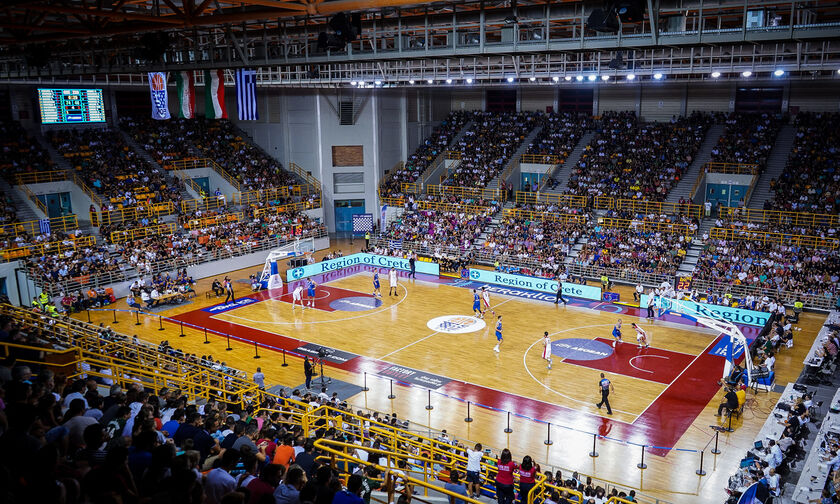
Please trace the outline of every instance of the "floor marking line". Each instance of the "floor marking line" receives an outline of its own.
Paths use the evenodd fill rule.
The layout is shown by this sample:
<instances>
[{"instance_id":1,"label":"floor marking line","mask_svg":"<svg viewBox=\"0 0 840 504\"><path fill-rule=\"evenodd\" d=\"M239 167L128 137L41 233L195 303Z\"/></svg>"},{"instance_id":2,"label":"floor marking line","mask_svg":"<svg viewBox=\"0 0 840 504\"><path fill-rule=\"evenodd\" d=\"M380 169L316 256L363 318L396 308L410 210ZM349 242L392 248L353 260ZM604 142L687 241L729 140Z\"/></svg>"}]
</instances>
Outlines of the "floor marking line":
<instances>
[{"instance_id":1,"label":"floor marking line","mask_svg":"<svg viewBox=\"0 0 840 504\"><path fill-rule=\"evenodd\" d=\"M437 331L433 333L413 342L406 345L400 348L382 356L377 358L377 359L381 360L385 358L401 351L423 341L435 335L439 334L441 332Z\"/></svg>"},{"instance_id":2,"label":"floor marking line","mask_svg":"<svg viewBox=\"0 0 840 504\"><path fill-rule=\"evenodd\" d=\"M638 358L645 357L659 358L670 359L666 356L654 355L637 355L629 359L629 364L634 368L640 371L649 373L654 374L654 371L641 368L633 364L633 360Z\"/></svg>"}]
</instances>

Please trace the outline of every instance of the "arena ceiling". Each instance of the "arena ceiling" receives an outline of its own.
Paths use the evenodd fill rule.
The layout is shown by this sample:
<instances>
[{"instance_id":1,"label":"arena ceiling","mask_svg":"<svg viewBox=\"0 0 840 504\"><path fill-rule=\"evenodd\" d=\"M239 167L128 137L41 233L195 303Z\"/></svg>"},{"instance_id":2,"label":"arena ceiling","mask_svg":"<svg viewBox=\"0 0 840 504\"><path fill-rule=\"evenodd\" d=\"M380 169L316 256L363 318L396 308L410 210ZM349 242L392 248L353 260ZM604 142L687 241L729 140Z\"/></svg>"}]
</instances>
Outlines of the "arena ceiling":
<instances>
[{"instance_id":1,"label":"arena ceiling","mask_svg":"<svg viewBox=\"0 0 840 504\"><path fill-rule=\"evenodd\" d=\"M549 77L575 72L611 70L621 73L628 67L639 75L673 69L674 75L695 76L715 67L738 73L745 68L760 72L783 67L788 75L835 78L840 64L840 1L754 0L644 0L610 1L474 0L423 3L416 0L118 0L8 0L0 8L0 79L23 81L64 76L111 76L142 68L163 70L250 67L263 68L272 82L299 83L308 80L328 84L362 75L407 81L424 76L473 75L475 79L504 79L513 72ZM615 33L593 32L586 23L594 9L617 4L630 5L642 13L637 19L621 23ZM317 40L335 32L329 24L336 16L358 14L361 31L355 39L325 49ZM617 57L625 61L613 69Z\"/></svg>"}]
</instances>

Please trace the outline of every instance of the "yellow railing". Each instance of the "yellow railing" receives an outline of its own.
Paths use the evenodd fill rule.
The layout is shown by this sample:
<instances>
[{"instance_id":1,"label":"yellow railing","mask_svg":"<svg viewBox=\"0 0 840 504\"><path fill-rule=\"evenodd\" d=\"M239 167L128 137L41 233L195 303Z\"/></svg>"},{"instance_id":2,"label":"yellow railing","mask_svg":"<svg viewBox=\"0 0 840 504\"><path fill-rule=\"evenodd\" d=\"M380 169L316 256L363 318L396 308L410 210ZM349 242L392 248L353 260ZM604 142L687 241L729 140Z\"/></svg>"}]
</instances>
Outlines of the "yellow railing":
<instances>
[{"instance_id":1,"label":"yellow railing","mask_svg":"<svg viewBox=\"0 0 840 504\"><path fill-rule=\"evenodd\" d=\"M203 199L187 200L181 201L181 210L185 213L192 213L198 210L205 211L213 210L225 207L224 202L215 196L211 196Z\"/></svg>"},{"instance_id":2,"label":"yellow railing","mask_svg":"<svg viewBox=\"0 0 840 504\"><path fill-rule=\"evenodd\" d=\"M734 207L721 207L719 211L721 216L731 219L737 219L748 222L780 224L807 227L835 227L840 225L840 215L836 214L820 214L816 213L753 209Z\"/></svg>"},{"instance_id":3,"label":"yellow railing","mask_svg":"<svg viewBox=\"0 0 840 504\"><path fill-rule=\"evenodd\" d=\"M504 210L503 214L505 218L509 218L525 219L531 221L551 221L567 223L584 223L588 221L587 216L582 214L569 214L554 212L539 212L521 209L512 208Z\"/></svg>"},{"instance_id":4,"label":"yellow railing","mask_svg":"<svg viewBox=\"0 0 840 504\"><path fill-rule=\"evenodd\" d=\"M49 214L45 205L30 189L27 185L21 185L22 190L27 196L45 216L46 215Z\"/></svg>"},{"instance_id":5,"label":"yellow railing","mask_svg":"<svg viewBox=\"0 0 840 504\"><path fill-rule=\"evenodd\" d=\"M313 187L315 192L319 194L322 193L322 189L321 182L294 162L290 162L288 167L290 171L303 178L306 183L307 184Z\"/></svg>"},{"instance_id":6,"label":"yellow railing","mask_svg":"<svg viewBox=\"0 0 840 504\"><path fill-rule=\"evenodd\" d=\"M607 228L631 228L637 231L648 232L660 232L672 234L680 234L684 236L689 236L693 234L688 225L678 223L664 222L655 222L631 220L627 219L605 218L598 218L598 224Z\"/></svg>"},{"instance_id":7,"label":"yellow railing","mask_svg":"<svg viewBox=\"0 0 840 504\"><path fill-rule=\"evenodd\" d=\"M212 159L208 158L189 158L187 159L175 160L165 166L165 169L181 171L190 169L205 168L211 168L216 172L237 191L241 191L241 186L239 181L233 177Z\"/></svg>"},{"instance_id":8,"label":"yellow railing","mask_svg":"<svg viewBox=\"0 0 840 504\"><path fill-rule=\"evenodd\" d=\"M426 194L438 196L454 196L460 198L484 199L491 200L495 200L500 198L500 190L496 189L463 187L442 185L430 185L426 187ZM417 186L417 184L403 184L403 193L416 192L409 189L413 186Z\"/></svg>"},{"instance_id":9,"label":"yellow railing","mask_svg":"<svg viewBox=\"0 0 840 504\"><path fill-rule=\"evenodd\" d=\"M124 242L158 235L163 236L167 236L173 234L177 227L175 223L168 223L155 226L148 226L133 228L125 230L111 232L110 237L110 242L115 244Z\"/></svg>"},{"instance_id":10,"label":"yellow railing","mask_svg":"<svg viewBox=\"0 0 840 504\"><path fill-rule=\"evenodd\" d=\"M55 170L51 171L38 171L19 174L15 177L14 181L16 185L25 185L29 184L54 182L67 180L67 172L63 170Z\"/></svg>"},{"instance_id":11,"label":"yellow railing","mask_svg":"<svg viewBox=\"0 0 840 504\"><path fill-rule=\"evenodd\" d=\"M222 223L237 222L243 220L244 216L243 212L237 212L235 213L230 213L204 217L197 219L192 219L184 223L184 228L187 229L200 228L217 225Z\"/></svg>"},{"instance_id":12,"label":"yellow railing","mask_svg":"<svg viewBox=\"0 0 840 504\"><path fill-rule=\"evenodd\" d=\"M755 242L774 244L796 245L811 248L829 249L833 250L837 249L840 242L837 238L826 238L814 236L783 233L766 232L760 231L731 229L716 227L710 230L710 238L714 240L745 240Z\"/></svg>"},{"instance_id":13,"label":"yellow railing","mask_svg":"<svg viewBox=\"0 0 840 504\"><path fill-rule=\"evenodd\" d=\"M82 189L85 194L90 198L93 204L100 208L102 207L102 202L98 195L91 189L77 173L73 173L73 182Z\"/></svg>"},{"instance_id":14,"label":"yellow railing","mask_svg":"<svg viewBox=\"0 0 840 504\"><path fill-rule=\"evenodd\" d=\"M11 261L28 257L32 255L60 254L81 247L92 246L95 242L92 236L85 236L80 238L71 240L69 245L62 241L55 241L5 249L0 251L0 259L5 262Z\"/></svg>"},{"instance_id":15,"label":"yellow railing","mask_svg":"<svg viewBox=\"0 0 840 504\"><path fill-rule=\"evenodd\" d=\"M625 210L637 213L650 214L648 213L671 215L684 215L702 218L703 208L701 205L638 200L623 198L617 199L601 196L594 197L595 209L613 210Z\"/></svg>"},{"instance_id":16,"label":"yellow railing","mask_svg":"<svg viewBox=\"0 0 840 504\"><path fill-rule=\"evenodd\" d=\"M462 158L462 154L460 151L456 151L446 150L448 151L444 151L444 158L447 160L459 160L459 162Z\"/></svg>"},{"instance_id":17,"label":"yellow railing","mask_svg":"<svg viewBox=\"0 0 840 504\"><path fill-rule=\"evenodd\" d=\"M95 212L90 212L91 223L95 226L118 224L129 221L138 221L143 218L155 220L163 216L174 214L176 212L176 208L173 202L164 202L155 204L148 206L138 206L114 209L109 211Z\"/></svg>"},{"instance_id":18,"label":"yellow railing","mask_svg":"<svg viewBox=\"0 0 840 504\"><path fill-rule=\"evenodd\" d=\"M233 204L238 205L249 205L259 202L276 200L281 198L298 197L307 197L311 195L320 196L320 192L316 192L316 188L308 184L303 185L298 185L278 187L273 187L264 189L241 192L233 194Z\"/></svg>"},{"instance_id":19,"label":"yellow railing","mask_svg":"<svg viewBox=\"0 0 840 504\"><path fill-rule=\"evenodd\" d=\"M518 191L515 194L515 202L523 204L555 204L561 206L565 206L573 208L585 208L587 200L586 196L563 194L535 193L533 192Z\"/></svg>"},{"instance_id":20,"label":"yellow railing","mask_svg":"<svg viewBox=\"0 0 840 504\"><path fill-rule=\"evenodd\" d=\"M704 164L702 172L707 173L741 174L750 174L754 175L758 173L758 164L729 163L714 162L709 162Z\"/></svg>"},{"instance_id":21,"label":"yellow railing","mask_svg":"<svg viewBox=\"0 0 840 504\"><path fill-rule=\"evenodd\" d=\"M306 201L284 205L271 206L261 207L254 210L254 217L258 217L265 214L278 214L292 212L299 212L320 207L320 199L313 200L312 204Z\"/></svg>"},{"instance_id":22,"label":"yellow railing","mask_svg":"<svg viewBox=\"0 0 840 504\"><path fill-rule=\"evenodd\" d=\"M179 170L174 170L175 175L189 188L193 190L194 193L200 196L203 192L203 188L196 183L194 179L184 172Z\"/></svg>"},{"instance_id":23,"label":"yellow railing","mask_svg":"<svg viewBox=\"0 0 840 504\"><path fill-rule=\"evenodd\" d=\"M562 161L558 155L534 154L523 154L520 158L520 163L539 164L544 164L555 165L564 163L564 159Z\"/></svg>"},{"instance_id":24,"label":"yellow railing","mask_svg":"<svg viewBox=\"0 0 840 504\"><path fill-rule=\"evenodd\" d=\"M41 234L40 227L40 220L33 220L31 221L18 222L7 224L2 226L2 230L4 234L17 236L23 234L27 234L34 236ZM78 226L77 218L75 214L65 216L50 218L50 226L51 232L63 232L74 231Z\"/></svg>"}]
</instances>

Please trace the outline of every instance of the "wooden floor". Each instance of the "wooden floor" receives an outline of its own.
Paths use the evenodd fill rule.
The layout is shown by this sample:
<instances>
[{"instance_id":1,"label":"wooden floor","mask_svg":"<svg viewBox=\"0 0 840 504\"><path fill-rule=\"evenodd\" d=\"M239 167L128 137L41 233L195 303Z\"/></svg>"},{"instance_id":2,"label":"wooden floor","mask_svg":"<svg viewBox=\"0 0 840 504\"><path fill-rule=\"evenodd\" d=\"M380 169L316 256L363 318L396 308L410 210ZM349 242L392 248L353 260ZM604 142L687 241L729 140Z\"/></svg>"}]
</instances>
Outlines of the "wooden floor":
<instances>
[{"instance_id":1,"label":"wooden floor","mask_svg":"<svg viewBox=\"0 0 840 504\"><path fill-rule=\"evenodd\" d=\"M465 334L445 334L427 328L427 321L441 315L470 314L473 297L468 289L421 279L400 282L399 296L387 297L387 279L382 277L384 295L382 307L364 311L293 310L285 298L267 300L213 316L219 323L229 322L268 333L344 350L364 357L362 364L353 369L328 369L333 378L360 384L365 370L370 391L350 398L351 405L392 412L435 429L445 429L455 438L479 441L492 448L510 447L518 459L527 454L558 469L573 470L674 503L719 503L726 499L723 488L778 398L776 393L751 394L743 419L733 421L734 432L719 437L721 455L712 455L714 414L723 392L713 390L714 398L703 404L683 430L678 425L680 412L650 408L674 392L677 381L686 384L685 363L698 364L718 335L705 329L674 322L647 322L640 318L582 306L558 307L550 303L498 295L491 296L497 312L503 315L504 342L498 355L492 350L496 342L489 315L485 329ZM224 339L211 337L211 344L203 345L203 333L186 329L187 337L179 338L174 327L159 332L157 317L141 317L142 326L129 325L128 315L119 313L121 323L114 328L154 343L167 339L175 346L200 355L209 353L250 374L261 365L269 383L295 386L303 382L301 360L289 357L289 367L281 367L279 355L262 349L263 359L253 360L253 345L233 341L228 352ZM626 372L605 371L617 389L611 397L614 416L595 407L598 376L603 371L585 362L569 363L556 358L551 372L541 358L543 331L548 331L554 340L608 338L616 318L623 318L625 341L616 352L634 367ZM427 411L428 392L423 388L395 386L396 399L388 400L390 381L374 375L379 360L451 378L455 382L432 395L433 410ZM777 383L783 385L798 378L803 360L825 316L804 313L794 347L777 356ZM593 433L642 445L663 432L680 432L675 447L693 451L647 452L647 470L637 469L642 447L608 439L597 440L598 458L591 458ZM329 282L328 287L370 294L372 273L364 271ZM184 315L220 301L203 297L213 279L204 279L196 286L201 295L192 302L160 313L168 317ZM654 357L642 355L632 344L631 321L641 322L651 335ZM474 397L498 410L472 406L473 423L465 423L466 406L459 398ZM508 412L551 422L552 426L511 415L512 434L504 434ZM229 273L232 279L242 279L262 268L256 267ZM705 477L696 476L701 456L692 450L705 450ZM703 383L719 378L721 368L704 370ZM91 312L95 323L113 321L111 313ZM333 246L347 253L360 246L341 242ZM633 298L630 288L618 287L622 297ZM549 429L555 443L547 447L543 442ZM237 290L244 296L247 285L237 282ZM116 307L127 309L124 299Z\"/></svg>"}]
</instances>

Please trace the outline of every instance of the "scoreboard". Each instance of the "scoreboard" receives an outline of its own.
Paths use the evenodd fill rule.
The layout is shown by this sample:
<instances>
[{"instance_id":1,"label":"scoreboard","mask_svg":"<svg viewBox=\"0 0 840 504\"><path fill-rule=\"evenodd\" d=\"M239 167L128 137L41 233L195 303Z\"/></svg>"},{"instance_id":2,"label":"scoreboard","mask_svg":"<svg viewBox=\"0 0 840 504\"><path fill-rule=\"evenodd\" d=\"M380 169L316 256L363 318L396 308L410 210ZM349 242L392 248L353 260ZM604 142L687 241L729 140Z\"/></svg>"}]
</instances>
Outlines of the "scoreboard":
<instances>
[{"instance_id":1,"label":"scoreboard","mask_svg":"<svg viewBox=\"0 0 840 504\"><path fill-rule=\"evenodd\" d=\"M106 121L102 90L98 89L38 89L38 94L42 124L74 124L100 122Z\"/></svg>"}]
</instances>

